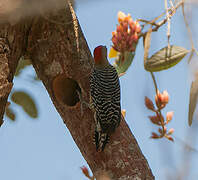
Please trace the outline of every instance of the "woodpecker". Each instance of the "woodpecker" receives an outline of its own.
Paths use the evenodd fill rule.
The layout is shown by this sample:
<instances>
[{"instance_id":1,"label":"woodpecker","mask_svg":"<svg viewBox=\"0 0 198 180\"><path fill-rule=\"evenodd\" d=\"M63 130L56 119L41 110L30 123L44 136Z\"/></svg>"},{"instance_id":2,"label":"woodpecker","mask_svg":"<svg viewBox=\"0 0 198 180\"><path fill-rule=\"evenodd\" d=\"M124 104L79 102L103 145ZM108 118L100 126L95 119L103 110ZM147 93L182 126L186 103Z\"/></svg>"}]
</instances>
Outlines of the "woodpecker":
<instances>
[{"instance_id":1,"label":"woodpecker","mask_svg":"<svg viewBox=\"0 0 198 180\"><path fill-rule=\"evenodd\" d=\"M107 142L108 144L110 133L111 135L120 124L121 117L120 94L120 87L119 78L116 69L108 62L107 57L107 50L106 46L97 46L94 51L94 67L90 77L90 91L91 97L92 107L94 111L95 125L95 132L94 139L96 146L96 150L103 151Z\"/></svg>"}]
</instances>

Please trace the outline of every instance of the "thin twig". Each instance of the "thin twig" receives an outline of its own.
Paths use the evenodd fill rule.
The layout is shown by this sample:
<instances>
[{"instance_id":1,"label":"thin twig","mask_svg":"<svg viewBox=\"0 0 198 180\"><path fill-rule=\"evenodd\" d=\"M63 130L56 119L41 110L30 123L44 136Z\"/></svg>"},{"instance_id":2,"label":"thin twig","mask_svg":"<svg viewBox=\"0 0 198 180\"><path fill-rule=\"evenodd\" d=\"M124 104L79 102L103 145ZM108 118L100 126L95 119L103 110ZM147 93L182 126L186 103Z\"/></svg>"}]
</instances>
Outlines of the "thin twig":
<instances>
[{"instance_id":1,"label":"thin twig","mask_svg":"<svg viewBox=\"0 0 198 180\"><path fill-rule=\"evenodd\" d=\"M157 112L159 115L162 129L162 133L160 137L164 137L165 133L166 134L165 130L164 121L162 115L160 107L157 111ZM153 72L150 72L152 77L153 82L155 87L156 94L157 96L158 92L157 83L154 75Z\"/></svg>"},{"instance_id":2,"label":"thin twig","mask_svg":"<svg viewBox=\"0 0 198 180\"><path fill-rule=\"evenodd\" d=\"M190 62L193 56L195 51L192 49L191 48L191 52L190 55L188 59L188 64Z\"/></svg>"},{"instance_id":3,"label":"thin twig","mask_svg":"<svg viewBox=\"0 0 198 180\"><path fill-rule=\"evenodd\" d=\"M192 36L192 33L189 26L188 22L186 18L184 7L184 2L182 5L182 11L184 19L185 24L188 32L189 40L190 38L191 48L192 52L190 58L188 59L188 63L191 61L193 53L195 52L198 57L198 53L196 49L195 48Z\"/></svg>"},{"instance_id":4,"label":"thin twig","mask_svg":"<svg viewBox=\"0 0 198 180\"><path fill-rule=\"evenodd\" d=\"M164 0L166 13L167 23L167 32L168 46L168 51L170 48L170 17L168 9L168 5L167 0Z\"/></svg>"},{"instance_id":5,"label":"thin twig","mask_svg":"<svg viewBox=\"0 0 198 180\"><path fill-rule=\"evenodd\" d=\"M152 78L155 88L156 94L158 93L157 83L154 75L152 71L151 73L150 71Z\"/></svg>"},{"instance_id":6,"label":"thin twig","mask_svg":"<svg viewBox=\"0 0 198 180\"><path fill-rule=\"evenodd\" d=\"M144 26L148 24L156 26L158 26L156 23L148 20L141 19L137 19L137 21L143 22L146 23L142 26ZM160 14L160 16L161 16L161 15Z\"/></svg>"},{"instance_id":7,"label":"thin twig","mask_svg":"<svg viewBox=\"0 0 198 180\"><path fill-rule=\"evenodd\" d=\"M168 10L169 12L169 16L170 18L175 14L177 9L183 4L185 0L181 0L175 7L173 11L173 8L169 8ZM154 28L153 27L152 31L157 31L160 27L166 23L168 19L167 20L167 16L166 18L158 23L154 23L156 24ZM163 13L159 16L156 18L155 17L152 21L151 20L149 24L151 24L158 20L159 18L163 16L166 12ZM139 39L141 37L144 37L145 36L147 32L143 32L145 33L140 33L139 35Z\"/></svg>"},{"instance_id":8,"label":"thin twig","mask_svg":"<svg viewBox=\"0 0 198 180\"><path fill-rule=\"evenodd\" d=\"M173 4L172 0L169 1L169 2L172 8L174 8L174 4Z\"/></svg>"}]
</instances>

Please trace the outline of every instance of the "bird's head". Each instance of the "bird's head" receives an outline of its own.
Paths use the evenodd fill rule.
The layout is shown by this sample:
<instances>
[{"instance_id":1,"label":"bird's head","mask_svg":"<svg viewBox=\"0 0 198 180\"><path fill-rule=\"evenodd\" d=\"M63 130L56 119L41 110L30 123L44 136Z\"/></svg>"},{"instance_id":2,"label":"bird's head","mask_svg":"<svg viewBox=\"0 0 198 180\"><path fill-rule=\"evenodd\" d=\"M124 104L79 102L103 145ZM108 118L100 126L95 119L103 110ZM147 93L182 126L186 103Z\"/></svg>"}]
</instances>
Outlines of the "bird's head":
<instances>
[{"instance_id":1,"label":"bird's head","mask_svg":"<svg viewBox=\"0 0 198 180\"><path fill-rule=\"evenodd\" d=\"M106 46L99 45L101 46L97 46L94 50L94 59L95 65L103 66L104 64L104 66L110 63L108 62L107 57L107 50Z\"/></svg>"}]
</instances>

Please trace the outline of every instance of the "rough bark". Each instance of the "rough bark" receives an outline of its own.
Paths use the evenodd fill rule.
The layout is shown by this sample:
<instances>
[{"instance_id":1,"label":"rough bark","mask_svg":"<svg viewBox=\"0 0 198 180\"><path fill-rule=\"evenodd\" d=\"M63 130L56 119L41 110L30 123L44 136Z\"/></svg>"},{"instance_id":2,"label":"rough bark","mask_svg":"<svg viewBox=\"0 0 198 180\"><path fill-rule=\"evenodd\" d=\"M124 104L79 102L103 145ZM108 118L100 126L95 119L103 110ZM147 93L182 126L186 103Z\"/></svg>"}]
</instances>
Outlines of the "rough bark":
<instances>
[{"instance_id":1,"label":"rough bark","mask_svg":"<svg viewBox=\"0 0 198 180\"><path fill-rule=\"evenodd\" d=\"M104 170L114 179L132 179L154 179L154 178L146 160L141 151L135 139L127 125L124 119L122 120L120 126L112 136L110 142L103 153L96 152L94 144L92 142L92 138L94 130L94 121L92 112L88 108L84 108L83 114L80 113L81 107L76 91L80 86L83 98L87 101L89 101L89 77L92 66L92 57L88 48L87 44L73 10L70 6L70 9L60 11L46 15L45 18L41 17L35 18L29 35L28 47L28 51L32 60L35 69L39 77L43 82L56 108L70 132L74 140L78 146L83 156L86 160L92 170L93 174L96 176Z\"/></svg>"},{"instance_id":2,"label":"rough bark","mask_svg":"<svg viewBox=\"0 0 198 180\"><path fill-rule=\"evenodd\" d=\"M93 113L85 106L81 115L81 105L77 94L77 90L81 92L84 99L89 102L89 78L92 67L92 57L72 7L69 5L68 9L59 10L43 15L34 18L31 22L31 29L28 23L21 23L15 26L5 25L1 25L0 36L0 65L1 70L0 83L0 90L6 87L7 90L0 92L1 101L0 104L0 118L2 118L8 95L12 85L12 81L18 60L26 52L30 57L34 67L39 77L44 84L57 110L58 111L85 159L89 165L94 175L97 176L103 171L107 172L112 179L121 180L137 180L141 179L152 180L154 178L146 160L141 151L136 141L124 119L122 119L120 126L112 136L110 142L106 147L104 152L96 152L95 146L92 142L92 138L94 133L94 124Z\"/></svg>"},{"instance_id":3,"label":"rough bark","mask_svg":"<svg viewBox=\"0 0 198 180\"><path fill-rule=\"evenodd\" d=\"M29 23L24 21L13 26L8 23L6 24L0 24L0 126L2 125L3 121L3 117L7 101L8 96L12 88L12 82L13 78L18 62L18 61L25 51L26 43L27 43L27 39L29 24Z\"/></svg>"}]
</instances>

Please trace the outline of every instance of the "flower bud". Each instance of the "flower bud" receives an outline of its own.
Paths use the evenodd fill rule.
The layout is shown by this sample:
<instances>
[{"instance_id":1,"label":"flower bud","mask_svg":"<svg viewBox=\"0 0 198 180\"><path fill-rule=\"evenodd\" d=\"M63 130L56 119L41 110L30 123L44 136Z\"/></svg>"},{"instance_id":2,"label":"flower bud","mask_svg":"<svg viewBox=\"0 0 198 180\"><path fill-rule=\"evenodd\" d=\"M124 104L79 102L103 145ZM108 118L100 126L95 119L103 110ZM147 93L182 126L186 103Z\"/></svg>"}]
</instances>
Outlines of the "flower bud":
<instances>
[{"instance_id":1,"label":"flower bud","mask_svg":"<svg viewBox=\"0 0 198 180\"><path fill-rule=\"evenodd\" d=\"M126 43L127 42L123 41L121 43L121 49L123 49L123 51L127 48Z\"/></svg>"},{"instance_id":2,"label":"flower bud","mask_svg":"<svg viewBox=\"0 0 198 180\"><path fill-rule=\"evenodd\" d=\"M154 124L159 125L161 125L161 122L158 116L149 116L150 121Z\"/></svg>"},{"instance_id":3,"label":"flower bud","mask_svg":"<svg viewBox=\"0 0 198 180\"><path fill-rule=\"evenodd\" d=\"M123 12L119 11L118 14L118 21L120 24L123 20L124 22L124 20L126 16Z\"/></svg>"},{"instance_id":4,"label":"flower bud","mask_svg":"<svg viewBox=\"0 0 198 180\"><path fill-rule=\"evenodd\" d=\"M126 22L128 21L124 22L122 27L124 32L126 32L127 34L128 28L128 22Z\"/></svg>"},{"instance_id":5,"label":"flower bud","mask_svg":"<svg viewBox=\"0 0 198 180\"><path fill-rule=\"evenodd\" d=\"M138 21L134 21L135 30L138 34L141 30L141 29L140 25Z\"/></svg>"},{"instance_id":6,"label":"flower bud","mask_svg":"<svg viewBox=\"0 0 198 180\"><path fill-rule=\"evenodd\" d=\"M162 102L163 96L159 91L158 89L156 96L155 97L155 102L158 108L161 109L162 107Z\"/></svg>"},{"instance_id":7,"label":"flower bud","mask_svg":"<svg viewBox=\"0 0 198 180\"><path fill-rule=\"evenodd\" d=\"M170 136L166 136L167 139L174 142L174 139Z\"/></svg>"},{"instance_id":8,"label":"flower bud","mask_svg":"<svg viewBox=\"0 0 198 180\"><path fill-rule=\"evenodd\" d=\"M128 35L127 31L123 31L123 39L126 40L126 39L128 36Z\"/></svg>"},{"instance_id":9,"label":"flower bud","mask_svg":"<svg viewBox=\"0 0 198 180\"><path fill-rule=\"evenodd\" d=\"M163 91L162 95L163 93L163 98L162 103L166 103L166 105L169 101L169 95L167 91L165 91L167 90Z\"/></svg>"},{"instance_id":10,"label":"flower bud","mask_svg":"<svg viewBox=\"0 0 198 180\"><path fill-rule=\"evenodd\" d=\"M122 36L120 32L117 33L117 39L119 43L122 39Z\"/></svg>"},{"instance_id":11,"label":"flower bud","mask_svg":"<svg viewBox=\"0 0 198 180\"><path fill-rule=\"evenodd\" d=\"M132 38L135 43L136 42L138 41L138 36L136 32L132 35Z\"/></svg>"},{"instance_id":12,"label":"flower bud","mask_svg":"<svg viewBox=\"0 0 198 180\"><path fill-rule=\"evenodd\" d=\"M129 45L130 41L130 36L127 35L126 40L126 44Z\"/></svg>"},{"instance_id":13,"label":"flower bud","mask_svg":"<svg viewBox=\"0 0 198 180\"><path fill-rule=\"evenodd\" d=\"M118 32L114 31L112 32L112 36L115 36L117 33Z\"/></svg>"},{"instance_id":14,"label":"flower bud","mask_svg":"<svg viewBox=\"0 0 198 180\"><path fill-rule=\"evenodd\" d=\"M124 22L128 22L131 18L132 19L130 14L129 14L124 18Z\"/></svg>"},{"instance_id":15,"label":"flower bud","mask_svg":"<svg viewBox=\"0 0 198 180\"><path fill-rule=\"evenodd\" d=\"M153 132L152 131L152 135L151 138L155 139L159 138L159 135Z\"/></svg>"},{"instance_id":16,"label":"flower bud","mask_svg":"<svg viewBox=\"0 0 198 180\"><path fill-rule=\"evenodd\" d=\"M88 168L84 166L82 167L81 168L81 169L83 173L86 177L91 178L89 174Z\"/></svg>"},{"instance_id":17,"label":"flower bud","mask_svg":"<svg viewBox=\"0 0 198 180\"><path fill-rule=\"evenodd\" d=\"M141 32L141 27L139 23L137 25L136 23L135 30L137 33Z\"/></svg>"},{"instance_id":18,"label":"flower bud","mask_svg":"<svg viewBox=\"0 0 198 180\"><path fill-rule=\"evenodd\" d=\"M130 37L129 36L128 44L130 48L130 50L133 44L133 39L132 41Z\"/></svg>"},{"instance_id":19,"label":"flower bud","mask_svg":"<svg viewBox=\"0 0 198 180\"><path fill-rule=\"evenodd\" d=\"M112 38L113 45L114 43L116 46L117 42L118 42L116 37L114 35Z\"/></svg>"},{"instance_id":20,"label":"flower bud","mask_svg":"<svg viewBox=\"0 0 198 180\"><path fill-rule=\"evenodd\" d=\"M145 98L145 106L150 110L155 111L155 108L153 103L146 95Z\"/></svg>"},{"instance_id":21,"label":"flower bud","mask_svg":"<svg viewBox=\"0 0 198 180\"><path fill-rule=\"evenodd\" d=\"M167 124L172 120L174 112L172 110L171 112L167 112L166 117L166 122Z\"/></svg>"},{"instance_id":22,"label":"flower bud","mask_svg":"<svg viewBox=\"0 0 198 180\"><path fill-rule=\"evenodd\" d=\"M132 47L128 50L131 52L135 52L135 48L133 47Z\"/></svg>"},{"instance_id":23,"label":"flower bud","mask_svg":"<svg viewBox=\"0 0 198 180\"><path fill-rule=\"evenodd\" d=\"M133 23L131 24L129 24L130 32L131 35L133 35L135 31L135 27Z\"/></svg>"},{"instance_id":24,"label":"flower bud","mask_svg":"<svg viewBox=\"0 0 198 180\"><path fill-rule=\"evenodd\" d=\"M129 25L130 27L130 25L134 25L134 22L131 17L128 21Z\"/></svg>"},{"instance_id":25,"label":"flower bud","mask_svg":"<svg viewBox=\"0 0 198 180\"><path fill-rule=\"evenodd\" d=\"M168 131L168 135L170 135L174 133L174 129L172 128Z\"/></svg>"},{"instance_id":26,"label":"flower bud","mask_svg":"<svg viewBox=\"0 0 198 180\"><path fill-rule=\"evenodd\" d=\"M117 27L116 31L118 32L122 32L123 28L119 25L117 25Z\"/></svg>"},{"instance_id":27,"label":"flower bud","mask_svg":"<svg viewBox=\"0 0 198 180\"><path fill-rule=\"evenodd\" d=\"M119 52L119 50L117 46L113 45L112 48L115 50Z\"/></svg>"}]
</instances>

